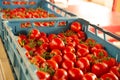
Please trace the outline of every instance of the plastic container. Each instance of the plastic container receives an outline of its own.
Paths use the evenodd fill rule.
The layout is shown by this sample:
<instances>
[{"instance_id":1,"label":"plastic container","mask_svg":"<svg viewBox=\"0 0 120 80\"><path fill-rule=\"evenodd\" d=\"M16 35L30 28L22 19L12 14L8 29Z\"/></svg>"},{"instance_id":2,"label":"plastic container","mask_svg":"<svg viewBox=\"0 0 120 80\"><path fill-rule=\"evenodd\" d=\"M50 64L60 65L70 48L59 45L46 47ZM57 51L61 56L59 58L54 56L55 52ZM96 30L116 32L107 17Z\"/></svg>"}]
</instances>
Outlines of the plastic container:
<instances>
[{"instance_id":1,"label":"plastic container","mask_svg":"<svg viewBox=\"0 0 120 80\"><path fill-rule=\"evenodd\" d=\"M17 41L17 40L16 36L20 33L28 33L28 31L34 28L40 29L39 30L47 33L48 34L52 33L56 33L56 34L60 32L65 31L70 28L69 27L69 26L72 22L77 21L78 21L82 24L84 32L86 33L87 37L93 38L94 39L98 42L102 44L108 52L110 56L111 56L117 59L117 61L120 61L120 56L119 58L120 53L120 49L116 46L115 46L108 41L106 35L108 35L118 40L120 40L120 37L117 36L98 27L84 20L79 18L80 19L67 19L61 18L58 20L56 19L52 19L50 20L55 22L55 25L50 27L35 27L33 24L31 28L22 28L18 25L21 23L26 21L30 21L31 23L35 21L50 21L46 19L42 20L38 19L32 20L33 19L21 20L23 21L19 20L16 20L16 22L13 21L15 20L5 21L3 21L4 25L4 33L8 36L4 38L5 42L5 47L13 67L15 71L15 75L16 74L18 79L21 80L38 80L37 76L35 74L36 70L35 66L30 63L25 55L26 50L23 48L21 48ZM66 25L61 26L57 25L59 24L57 23L61 21L65 21ZM104 34L103 35L102 37L98 36L98 31L100 31ZM90 29L91 27L94 28L95 31L90 31L89 27ZM15 24L13 23L17 23Z\"/></svg>"},{"instance_id":2,"label":"plastic container","mask_svg":"<svg viewBox=\"0 0 120 80\"><path fill-rule=\"evenodd\" d=\"M1 2L0 0L0 5L1 9L11 8L9 9L11 9L23 7L28 8L38 8L38 7L42 8L48 12L49 13L51 13L55 15L56 16L58 17L55 17L59 20L60 17L64 17L64 19L67 18L76 18L77 16L59 7L45 0L20 0L22 1L16 0L2 0ZM9 19L4 19L3 17L3 13L0 13L0 36L2 37L2 41L4 36L1 35L5 35L4 34L3 30L4 32L3 27L3 26L1 22L4 20L8 20ZM19 5L14 4L15 1L22 2L23 1L27 3L25 4L20 4L22 5L18 4ZM5 1L8 1L10 3L6 5L2 3ZM28 4L31 2L32 2L33 1L36 3L33 5ZM46 19L48 20L49 19L49 21L53 18L45 18ZM15 19L11 19L14 20L15 23L17 21ZM43 19L43 18L39 18L42 19ZM20 21L22 20L21 18Z\"/></svg>"}]
</instances>

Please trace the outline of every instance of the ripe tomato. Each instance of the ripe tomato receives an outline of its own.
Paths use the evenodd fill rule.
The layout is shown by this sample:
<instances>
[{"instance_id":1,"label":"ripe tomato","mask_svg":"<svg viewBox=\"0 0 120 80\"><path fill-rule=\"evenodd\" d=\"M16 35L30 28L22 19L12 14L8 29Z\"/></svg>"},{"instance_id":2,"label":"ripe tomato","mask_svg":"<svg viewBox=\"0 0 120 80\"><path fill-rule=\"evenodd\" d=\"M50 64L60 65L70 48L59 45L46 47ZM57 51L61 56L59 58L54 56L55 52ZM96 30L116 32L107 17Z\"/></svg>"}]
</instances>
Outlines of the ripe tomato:
<instances>
[{"instance_id":1,"label":"ripe tomato","mask_svg":"<svg viewBox=\"0 0 120 80\"><path fill-rule=\"evenodd\" d=\"M97 77L99 77L108 72L109 70L109 68L107 64L102 62L98 63L97 63L92 66L92 71L91 69L92 73L96 74Z\"/></svg>"},{"instance_id":2,"label":"ripe tomato","mask_svg":"<svg viewBox=\"0 0 120 80\"><path fill-rule=\"evenodd\" d=\"M57 35L55 34L49 34L48 37L49 41L50 41L55 38L57 38Z\"/></svg>"},{"instance_id":3,"label":"ripe tomato","mask_svg":"<svg viewBox=\"0 0 120 80\"><path fill-rule=\"evenodd\" d=\"M73 22L70 26L71 30L75 31L76 32L80 31L81 29L82 31L82 25L78 22L77 21Z\"/></svg>"},{"instance_id":4,"label":"ripe tomato","mask_svg":"<svg viewBox=\"0 0 120 80\"><path fill-rule=\"evenodd\" d=\"M8 1L2 1L3 3L2 4L6 5L10 5L10 2Z\"/></svg>"},{"instance_id":5,"label":"ripe tomato","mask_svg":"<svg viewBox=\"0 0 120 80\"><path fill-rule=\"evenodd\" d=\"M104 49L98 49L93 52L94 56L95 56L99 58L108 57L108 54L106 50Z\"/></svg>"},{"instance_id":6,"label":"ripe tomato","mask_svg":"<svg viewBox=\"0 0 120 80\"><path fill-rule=\"evenodd\" d=\"M82 79L83 80L97 80L97 76L93 73L90 72L89 74L89 72L85 74L84 75Z\"/></svg>"},{"instance_id":7,"label":"ripe tomato","mask_svg":"<svg viewBox=\"0 0 120 80\"><path fill-rule=\"evenodd\" d=\"M74 67L74 62L70 60L64 60L62 63L62 68L66 70L68 70Z\"/></svg>"},{"instance_id":8,"label":"ripe tomato","mask_svg":"<svg viewBox=\"0 0 120 80\"><path fill-rule=\"evenodd\" d=\"M41 71L37 71L36 73L39 79L42 80L50 80L50 74L46 72Z\"/></svg>"},{"instance_id":9,"label":"ripe tomato","mask_svg":"<svg viewBox=\"0 0 120 80\"><path fill-rule=\"evenodd\" d=\"M28 35L30 39L36 39L40 37L40 31L37 29L32 29L29 33Z\"/></svg>"},{"instance_id":10,"label":"ripe tomato","mask_svg":"<svg viewBox=\"0 0 120 80\"><path fill-rule=\"evenodd\" d=\"M62 60L63 60L61 55L55 55L50 59L56 61L59 66L61 65Z\"/></svg>"},{"instance_id":11,"label":"ripe tomato","mask_svg":"<svg viewBox=\"0 0 120 80\"><path fill-rule=\"evenodd\" d=\"M22 34L18 36L18 43L23 47L27 42L27 37L24 35Z\"/></svg>"},{"instance_id":12,"label":"ripe tomato","mask_svg":"<svg viewBox=\"0 0 120 80\"><path fill-rule=\"evenodd\" d=\"M68 80L68 74L66 70L62 68L59 68L59 70L58 68L53 76L52 80Z\"/></svg>"},{"instance_id":13,"label":"ripe tomato","mask_svg":"<svg viewBox=\"0 0 120 80\"><path fill-rule=\"evenodd\" d=\"M107 73L103 75L102 75L100 79L101 80L119 80L117 76L115 74L111 73Z\"/></svg>"},{"instance_id":14,"label":"ripe tomato","mask_svg":"<svg viewBox=\"0 0 120 80\"><path fill-rule=\"evenodd\" d=\"M50 54L55 55L62 55L62 52L58 49L53 49L50 53Z\"/></svg>"},{"instance_id":15,"label":"ripe tomato","mask_svg":"<svg viewBox=\"0 0 120 80\"><path fill-rule=\"evenodd\" d=\"M67 80L81 80L83 76L83 74L82 70L81 70L78 68L72 68L68 70L68 75L69 79Z\"/></svg>"},{"instance_id":16,"label":"ripe tomato","mask_svg":"<svg viewBox=\"0 0 120 80\"><path fill-rule=\"evenodd\" d=\"M89 50L85 48L81 48L77 50L76 55L79 57L83 57L87 55L88 53L89 55Z\"/></svg>"},{"instance_id":17,"label":"ripe tomato","mask_svg":"<svg viewBox=\"0 0 120 80\"><path fill-rule=\"evenodd\" d=\"M69 53L74 53L75 52L75 48L71 46L66 46L62 51L64 54Z\"/></svg>"},{"instance_id":18,"label":"ripe tomato","mask_svg":"<svg viewBox=\"0 0 120 80\"><path fill-rule=\"evenodd\" d=\"M120 66L114 66L110 68L110 72L114 74L120 79Z\"/></svg>"},{"instance_id":19,"label":"ripe tomato","mask_svg":"<svg viewBox=\"0 0 120 80\"><path fill-rule=\"evenodd\" d=\"M63 59L66 60L70 60L74 62L76 62L76 57L75 53L66 53L63 55Z\"/></svg>"},{"instance_id":20,"label":"ripe tomato","mask_svg":"<svg viewBox=\"0 0 120 80\"><path fill-rule=\"evenodd\" d=\"M96 43L96 41L92 38L87 38L85 41L85 42L88 46L89 48L93 47Z\"/></svg>"},{"instance_id":21,"label":"ripe tomato","mask_svg":"<svg viewBox=\"0 0 120 80\"><path fill-rule=\"evenodd\" d=\"M86 36L85 32L81 31L78 31L77 33L79 40L80 38L83 42L86 38Z\"/></svg>"},{"instance_id":22,"label":"ripe tomato","mask_svg":"<svg viewBox=\"0 0 120 80\"><path fill-rule=\"evenodd\" d=\"M82 57L78 59L75 64L77 65L75 66L79 68L85 73L90 70L90 64L89 60L85 57Z\"/></svg>"},{"instance_id":23,"label":"ripe tomato","mask_svg":"<svg viewBox=\"0 0 120 80\"><path fill-rule=\"evenodd\" d=\"M104 59L103 57L103 62L107 64L109 67L110 68L116 65L117 63L116 59L111 57L105 57Z\"/></svg>"},{"instance_id":24,"label":"ripe tomato","mask_svg":"<svg viewBox=\"0 0 120 80\"><path fill-rule=\"evenodd\" d=\"M61 38L56 38L52 39L49 43L50 49L52 50L53 49L57 49L62 50L65 46L64 42L63 41Z\"/></svg>"}]
</instances>

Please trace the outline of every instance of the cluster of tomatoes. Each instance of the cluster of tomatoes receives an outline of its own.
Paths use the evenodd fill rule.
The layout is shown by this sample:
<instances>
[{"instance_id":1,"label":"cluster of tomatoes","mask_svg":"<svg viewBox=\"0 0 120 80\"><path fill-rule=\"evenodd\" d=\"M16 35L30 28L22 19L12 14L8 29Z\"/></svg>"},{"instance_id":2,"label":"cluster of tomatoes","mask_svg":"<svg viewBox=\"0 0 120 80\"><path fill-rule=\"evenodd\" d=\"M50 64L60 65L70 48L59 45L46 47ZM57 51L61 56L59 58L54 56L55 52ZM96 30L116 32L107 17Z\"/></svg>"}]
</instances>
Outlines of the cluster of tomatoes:
<instances>
[{"instance_id":1,"label":"cluster of tomatoes","mask_svg":"<svg viewBox=\"0 0 120 80\"><path fill-rule=\"evenodd\" d=\"M40 80L119 80L120 78L120 67L119 62L117 62L115 58L110 57L102 44L98 43L92 38L87 38L85 33L82 29L82 25L79 22L75 21L70 25L70 29L64 32L63 32L56 34L47 34L36 29L32 29L27 35L22 34L18 36L18 43L27 50L26 55L26 56L32 64L34 64L38 69L38 71L36 73Z\"/></svg>"},{"instance_id":2,"label":"cluster of tomatoes","mask_svg":"<svg viewBox=\"0 0 120 80\"><path fill-rule=\"evenodd\" d=\"M34 5L37 3L34 1L28 1L30 2L26 1L17 1L19 0L15 1L9 1L6 0L2 1L2 4L5 5L12 5L10 4L15 5L27 5L25 4Z\"/></svg>"}]
</instances>

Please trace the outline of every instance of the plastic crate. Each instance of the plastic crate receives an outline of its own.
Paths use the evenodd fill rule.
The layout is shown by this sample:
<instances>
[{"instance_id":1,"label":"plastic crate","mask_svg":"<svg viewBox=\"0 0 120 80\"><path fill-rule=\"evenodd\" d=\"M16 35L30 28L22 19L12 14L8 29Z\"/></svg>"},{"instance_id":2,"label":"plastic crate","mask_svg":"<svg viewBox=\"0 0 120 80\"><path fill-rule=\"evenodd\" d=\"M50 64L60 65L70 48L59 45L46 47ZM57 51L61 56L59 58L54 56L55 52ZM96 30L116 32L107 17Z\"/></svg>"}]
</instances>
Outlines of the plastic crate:
<instances>
[{"instance_id":1,"label":"plastic crate","mask_svg":"<svg viewBox=\"0 0 120 80\"><path fill-rule=\"evenodd\" d=\"M30 28L20 28L19 24L26 21L30 21L31 23L35 21L50 21L46 19L42 20L38 19L32 20L33 19L28 19L26 20L16 20L16 24L14 24L15 22L11 20L12 21L3 21L6 35L7 33L7 37L5 37L7 41L7 42L5 46L5 47L7 51L11 62L16 74L18 79L21 80L38 80L37 76L35 74L36 70L35 66L30 63L25 55L25 51L26 52L24 48L21 48L17 41L16 36L20 33L28 33L28 31L34 28L35 28L37 27L33 26ZM50 20L55 22L55 26L47 27L40 27L36 29L40 29L38 30L45 32L48 34L52 33L56 33L56 34L60 32L65 31L69 29L69 25L73 22L75 21L79 21L82 25L83 27L83 31L86 33L87 37L93 38L94 39L98 42L102 44L108 52L110 56L111 56L117 59L117 61L120 61L120 58L118 57L120 54L120 49L109 42L108 41L106 38L106 35L108 35L118 40L120 40L120 37L117 36L98 27L84 20L79 18L80 19L67 19L61 18L60 20L54 19L52 19ZM66 25L64 26L58 26L58 22L63 21L63 19L66 23ZM96 31L101 31L103 34L103 38L98 36L98 32ZM91 27L95 29L95 32L89 30L90 26Z\"/></svg>"},{"instance_id":2,"label":"plastic crate","mask_svg":"<svg viewBox=\"0 0 120 80\"><path fill-rule=\"evenodd\" d=\"M28 2L24 5L15 5L12 3L14 0L3 0L1 1L0 2L0 8L3 9L7 9L7 8L11 9L23 7L28 8L38 8L38 7L42 8L50 13L52 13L59 17L75 17L76 15L69 12L51 3L45 0L23 0ZM4 6L3 1L9 1L10 3L10 5L5 5ZM32 1L35 1L36 4L34 5L27 4ZM2 13L1 16L2 20L3 18L2 17ZM17 1L18 1L20 0L15 0Z\"/></svg>"},{"instance_id":3,"label":"plastic crate","mask_svg":"<svg viewBox=\"0 0 120 80\"><path fill-rule=\"evenodd\" d=\"M61 8L60 8L57 6L45 0L23 0L21 1L26 1L28 2L24 5L15 5L14 6L13 1L20 1L18 0L2 0L1 2L0 0L0 5L1 9L11 8L9 9L11 9L23 7L28 8L38 8L38 7L42 8L50 13L51 13L57 16L56 18L59 20L60 17L69 18L74 18L75 17L76 19L77 16ZM8 19L5 19L1 16L3 16L3 13L0 13L0 34L2 38L2 41L4 36L1 35L5 35L4 34L3 30L4 31L2 26L3 26L1 23L2 21L7 20L8 22ZM9 5L5 5L4 6L3 1L7 1L11 3ZM32 1L35 1L36 4L35 5L31 5L28 3ZM15 19L11 19L14 20L16 23L16 20ZM50 21L52 18L49 18ZM24 20L22 19L21 19L19 20ZM42 17L41 19L43 19Z\"/></svg>"}]
</instances>

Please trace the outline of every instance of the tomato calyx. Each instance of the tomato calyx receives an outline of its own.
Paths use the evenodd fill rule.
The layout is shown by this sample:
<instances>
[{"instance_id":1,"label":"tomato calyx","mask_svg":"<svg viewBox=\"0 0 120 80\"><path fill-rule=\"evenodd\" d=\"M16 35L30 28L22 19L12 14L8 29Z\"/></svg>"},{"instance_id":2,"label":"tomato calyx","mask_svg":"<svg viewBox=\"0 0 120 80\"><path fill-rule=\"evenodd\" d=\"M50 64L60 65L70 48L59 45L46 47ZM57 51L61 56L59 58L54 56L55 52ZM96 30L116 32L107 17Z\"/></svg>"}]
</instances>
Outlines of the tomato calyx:
<instances>
[{"instance_id":1,"label":"tomato calyx","mask_svg":"<svg viewBox=\"0 0 120 80\"><path fill-rule=\"evenodd\" d=\"M50 54L49 52L45 52L41 55L44 59L48 60L52 58L55 54Z\"/></svg>"},{"instance_id":2,"label":"tomato calyx","mask_svg":"<svg viewBox=\"0 0 120 80\"><path fill-rule=\"evenodd\" d=\"M46 66L42 67L39 68L40 71L46 72L50 74L52 77L54 75L55 71L55 70L50 67L46 64Z\"/></svg>"}]
</instances>

